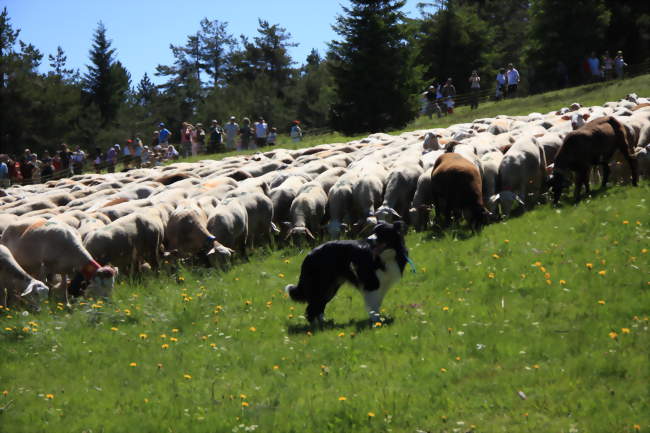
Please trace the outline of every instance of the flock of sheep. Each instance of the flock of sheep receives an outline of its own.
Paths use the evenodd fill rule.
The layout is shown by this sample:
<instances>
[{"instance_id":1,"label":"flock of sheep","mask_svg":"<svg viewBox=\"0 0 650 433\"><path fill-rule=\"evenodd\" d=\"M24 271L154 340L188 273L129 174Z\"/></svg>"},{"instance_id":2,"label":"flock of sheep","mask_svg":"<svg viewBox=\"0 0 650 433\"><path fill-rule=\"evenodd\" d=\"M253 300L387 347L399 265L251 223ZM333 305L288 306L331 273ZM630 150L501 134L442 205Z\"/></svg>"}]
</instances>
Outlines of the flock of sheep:
<instances>
[{"instance_id":1,"label":"flock of sheep","mask_svg":"<svg viewBox=\"0 0 650 433\"><path fill-rule=\"evenodd\" d=\"M444 227L454 218L464 218L477 229L492 215L510 213L514 205L533 206L544 192L556 157L566 135L589 120L611 115L618 119L635 145L634 151L642 176L649 172L650 107L641 109L649 100L630 94L623 100L585 108L576 103L556 112L487 118L439 129L409 132L396 136L378 133L361 140L295 150L275 149L268 152L150 168L111 174L86 174L38 185L16 186L0 191L0 289L3 293L0 305L22 302L36 308L52 289L58 300L67 300L67 295L109 296L118 272L129 275L145 267L158 269L164 261L180 259L202 260L211 266L227 267L236 253L245 259L250 249L271 243L314 241L326 235L336 239L344 233L358 233L379 220L403 220L418 230L426 228L433 207L439 223ZM615 157L611 163L611 180L629 180L628 168Z\"/></svg>"}]
</instances>

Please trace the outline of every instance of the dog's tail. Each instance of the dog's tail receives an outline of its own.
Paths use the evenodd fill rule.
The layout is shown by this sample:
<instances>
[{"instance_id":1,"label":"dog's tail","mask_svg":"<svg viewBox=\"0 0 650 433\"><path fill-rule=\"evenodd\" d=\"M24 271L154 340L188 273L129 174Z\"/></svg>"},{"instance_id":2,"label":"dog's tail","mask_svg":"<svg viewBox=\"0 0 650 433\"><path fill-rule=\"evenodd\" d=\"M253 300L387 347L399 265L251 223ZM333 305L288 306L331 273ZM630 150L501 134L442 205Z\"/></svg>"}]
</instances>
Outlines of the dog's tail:
<instances>
[{"instance_id":1,"label":"dog's tail","mask_svg":"<svg viewBox=\"0 0 650 433\"><path fill-rule=\"evenodd\" d=\"M293 301L298 302L307 302L307 298L303 288L300 284L298 285L288 284L285 288L286 293L290 296Z\"/></svg>"}]
</instances>

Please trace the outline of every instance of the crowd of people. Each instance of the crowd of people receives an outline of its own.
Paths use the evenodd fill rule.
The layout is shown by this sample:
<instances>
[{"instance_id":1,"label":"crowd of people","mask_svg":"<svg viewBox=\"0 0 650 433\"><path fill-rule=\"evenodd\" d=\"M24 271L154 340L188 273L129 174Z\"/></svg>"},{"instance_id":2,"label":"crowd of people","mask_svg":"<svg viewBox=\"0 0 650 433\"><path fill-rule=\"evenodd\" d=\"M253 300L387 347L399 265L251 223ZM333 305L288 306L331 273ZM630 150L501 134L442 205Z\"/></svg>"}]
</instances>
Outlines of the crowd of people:
<instances>
[{"instance_id":1,"label":"crowd of people","mask_svg":"<svg viewBox=\"0 0 650 433\"><path fill-rule=\"evenodd\" d=\"M178 150L171 142L174 135L162 121L153 133L149 144L145 144L141 138L137 136L126 140L123 144L114 144L104 151L100 147L96 147L93 152L87 152L76 146L73 151L66 143L61 144L59 149L52 154L46 149L41 156L26 149L21 156L0 155L0 188L5 188L13 184L31 184L81 174L89 170L99 174L105 170L110 173L114 172L120 162L123 166L122 170L159 166L168 161L190 156L253 149L276 145L278 137L277 129L271 126L260 116L256 122L251 123L250 119L245 117L240 126L233 115L224 126L214 119L206 130L200 122L194 124L183 122L180 129ZM302 139L303 134L300 121L294 120L289 132L292 141L297 142Z\"/></svg>"}]
</instances>

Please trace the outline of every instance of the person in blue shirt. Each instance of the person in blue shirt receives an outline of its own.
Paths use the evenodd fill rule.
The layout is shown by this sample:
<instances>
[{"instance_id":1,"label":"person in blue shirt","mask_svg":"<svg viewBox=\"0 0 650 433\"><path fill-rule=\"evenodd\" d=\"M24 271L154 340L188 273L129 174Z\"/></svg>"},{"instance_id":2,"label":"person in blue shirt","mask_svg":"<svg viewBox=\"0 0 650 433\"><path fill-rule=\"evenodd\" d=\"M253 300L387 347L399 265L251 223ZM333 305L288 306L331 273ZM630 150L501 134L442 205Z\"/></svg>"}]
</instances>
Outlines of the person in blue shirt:
<instances>
[{"instance_id":1,"label":"person in blue shirt","mask_svg":"<svg viewBox=\"0 0 650 433\"><path fill-rule=\"evenodd\" d=\"M6 163L8 159L6 155L0 155L0 188L8 188L10 185L10 180L8 166Z\"/></svg>"},{"instance_id":2,"label":"person in blue shirt","mask_svg":"<svg viewBox=\"0 0 650 433\"><path fill-rule=\"evenodd\" d=\"M159 125L158 144L163 145L167 145L172 134L169 130L165 128L165 124L161 122Z\"/></svg>"}]
</instances>

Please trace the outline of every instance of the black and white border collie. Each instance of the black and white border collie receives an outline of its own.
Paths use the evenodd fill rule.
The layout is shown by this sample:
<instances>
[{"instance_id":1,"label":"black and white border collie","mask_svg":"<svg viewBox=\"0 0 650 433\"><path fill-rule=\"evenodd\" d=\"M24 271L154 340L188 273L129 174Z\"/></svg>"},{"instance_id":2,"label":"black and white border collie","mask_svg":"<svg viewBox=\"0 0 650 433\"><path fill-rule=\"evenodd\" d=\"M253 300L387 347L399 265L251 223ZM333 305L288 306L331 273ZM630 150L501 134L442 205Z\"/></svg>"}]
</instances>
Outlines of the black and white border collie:
<instances>
[{"instance_id":1,"label":"black and white border collie","mask_svg":"<svg viewBox=\"0 0 650 433\"><path fill-rule=\"evenodd\" d=\"M408 260L408 251L405 246L404 235L405 226L403 222L398 221L392 224L382 222L375 226L372 235L361 241L347 240L329 241L313 249L303 261L298 285L287 285L285 289L294 301L307 303L306 316L312 327L322 325L324 321L324 311L328 302L332 300L343 283L348 282L357 287L363 296L370 319L373 323L380 320L380 309L383 299L389 288L400 280L405 266Z\"/></svg>"}]
</instances>

